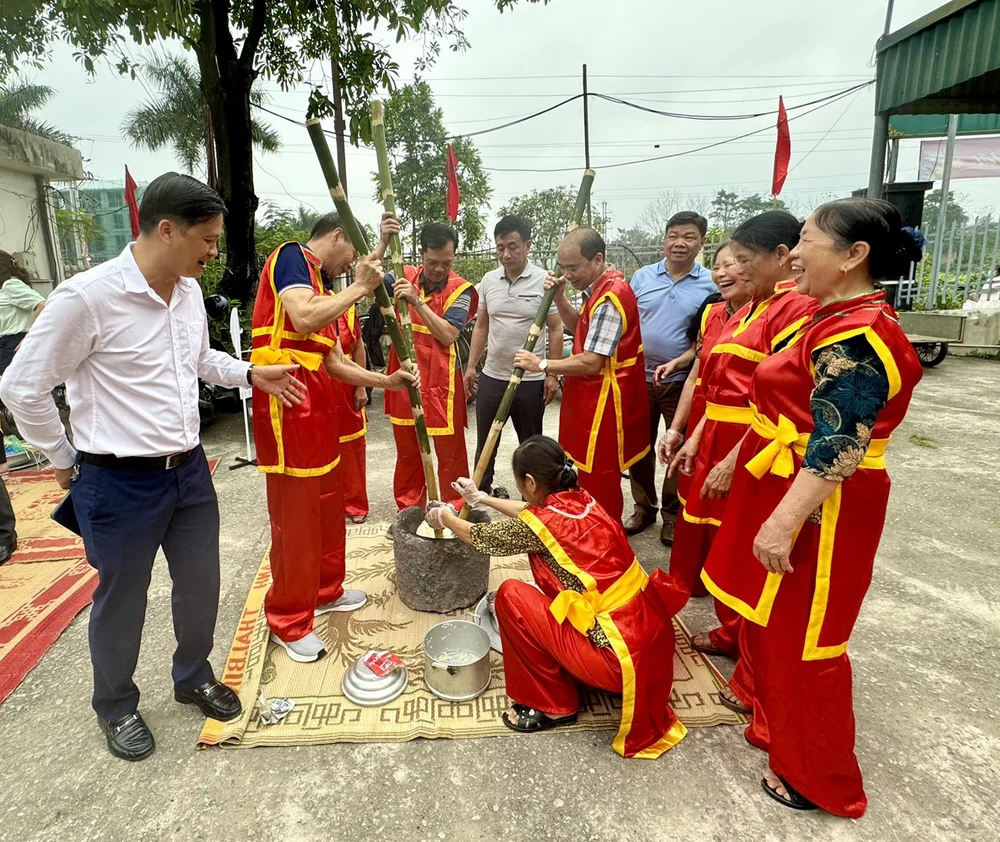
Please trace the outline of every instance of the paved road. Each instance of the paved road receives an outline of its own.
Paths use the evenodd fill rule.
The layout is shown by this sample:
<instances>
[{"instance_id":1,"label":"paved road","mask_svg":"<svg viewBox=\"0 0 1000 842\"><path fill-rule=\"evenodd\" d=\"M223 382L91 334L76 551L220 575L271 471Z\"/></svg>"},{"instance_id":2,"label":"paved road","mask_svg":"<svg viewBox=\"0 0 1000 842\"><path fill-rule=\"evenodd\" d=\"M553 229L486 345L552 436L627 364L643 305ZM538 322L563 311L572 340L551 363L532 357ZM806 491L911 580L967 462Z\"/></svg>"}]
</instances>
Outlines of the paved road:
<instances>
[{"instance_id":1,"label":"paved road","mask_svg":"<svg viewBox=\"0 0 1000 842\"><path fill-rule=\"evenodd\" d=\"M156 755L133 765L108 756L89 706L90 668L86 650L86 612L77 619L0 710L0 840L224 840L400 842L404 840L720 840L869 840L910 842L996 839L1000 822L1000 730L996 702L1000 695L996 641L1000 632L1000 587L997 575L997 466L1000 462L1000 366L988 361L952 358L927 373L888 456L895 489L873 586L850 648L855 667L859 754L872 806L860 823L784 810L766 798L758 786L764 758L745 744L738 729L697 730L659 761L624 761L611 752L609 733L535 735L518 739L204 752L192 750L201 723L191 709L172 702L168 663L173 645L166 566L158 564L150 591L147 626L137 679L143 691L142 710L158 741ZM267 540L262 479L250 470L225 470L242 447L242 423L233 417L222 419L204 436L209 453L225 460L216 476L223 510L223 583L215 664L221 663ZM369 448L370 487L377 519L389 517L393 451L388 426L376 408ZM667 562L651 528L634 543L647 567ZM695 630L707 625L711 609L701 600L684 611ZM513 443L505 442L501 465L508 459Z\"/></svg>"}]
</instances>

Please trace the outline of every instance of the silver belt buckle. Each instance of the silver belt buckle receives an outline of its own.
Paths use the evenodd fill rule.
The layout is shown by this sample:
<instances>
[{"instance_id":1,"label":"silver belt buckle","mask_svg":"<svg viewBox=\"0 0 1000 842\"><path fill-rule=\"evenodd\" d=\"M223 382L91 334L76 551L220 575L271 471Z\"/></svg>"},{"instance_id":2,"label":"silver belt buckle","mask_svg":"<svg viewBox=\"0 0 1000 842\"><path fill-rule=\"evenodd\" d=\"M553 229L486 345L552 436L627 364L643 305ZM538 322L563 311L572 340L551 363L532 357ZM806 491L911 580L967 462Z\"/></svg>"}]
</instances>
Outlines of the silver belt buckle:
<instances>
[{"instance_id":1,"label":"silver belt buckle","mask_svg":"<svg viewBox=\"0 0 1000 842\"><path fill-rule=\"evenodd\" d=\"M185 454L174 454L166 457L165 468L167 470L171 470L177 467L180 463L180 459Z\"/></svg>"}]
</instances>

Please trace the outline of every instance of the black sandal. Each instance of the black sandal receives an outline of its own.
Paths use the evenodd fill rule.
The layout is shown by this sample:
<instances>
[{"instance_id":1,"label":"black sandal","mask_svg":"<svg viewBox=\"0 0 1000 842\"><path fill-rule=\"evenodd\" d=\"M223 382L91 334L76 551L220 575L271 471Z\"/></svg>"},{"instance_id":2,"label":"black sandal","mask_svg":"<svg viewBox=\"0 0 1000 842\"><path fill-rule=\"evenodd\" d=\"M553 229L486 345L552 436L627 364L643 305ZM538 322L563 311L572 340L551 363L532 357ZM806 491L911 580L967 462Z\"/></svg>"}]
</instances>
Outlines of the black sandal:
<instances>
[{"instance_id":1,"label":"black sandal","mask_svg":"<svg viewBox=\"0 0 1000 842\"><path fill-rule=\"evenodd\" d=\"M769 796L784 806L793 809L803 811L812 811L820 809L817 805L806 798L796 791L785 779L780 776L776 776L784 787L787 793L787 798L778 793L776 789L769 786L766 778L761 778L761 783L764 790Z\"/></svg>"},{"instance_id":2,"label":"black sandal","mask_svg":"<svg viewBox=\"0 0 1000 842\"><path fill-rule=\"evenodd\" d=\"M741 702L734 702L729 700L720 692L718 695L720 704L733 712L746 716L752 716L752 708L745 705Z\"/></svg>"},{"instance_id":3,"label":"black sandal","mask_svg":"<svg viewBox=\"0 0 1000 842\"><path fill-rule=\"evenodd\" d=\"M577 720L578 714L574 713L570 716L559 718L553 718L543 712L518 703L511 705L518 715L517 721L513 723L508 719L507 710L502 713L501 718L505 726L520 733L532 733L564 725L574 724Z\"/></svg>"}]
</instances>

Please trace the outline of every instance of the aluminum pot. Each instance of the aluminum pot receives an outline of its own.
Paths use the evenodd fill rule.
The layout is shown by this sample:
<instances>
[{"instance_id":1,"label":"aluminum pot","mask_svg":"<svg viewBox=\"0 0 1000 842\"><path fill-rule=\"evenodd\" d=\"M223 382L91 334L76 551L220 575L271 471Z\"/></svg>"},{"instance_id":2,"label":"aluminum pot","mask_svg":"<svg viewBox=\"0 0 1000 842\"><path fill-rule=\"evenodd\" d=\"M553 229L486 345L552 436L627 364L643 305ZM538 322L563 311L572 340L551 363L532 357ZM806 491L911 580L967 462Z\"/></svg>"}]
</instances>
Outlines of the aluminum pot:
<instances>
[{"instance_id":1,"label":"aluminum pot","mask_svg":"<svg viewBox=\"0 0 1000 842\"><path fill-rule=\"evenodd\" d=\"M488 634L474 622L463 620L449 620L433 626L425 635L423 644L424 652L424 680L429 690L439 698L449 701L466 701L476 698L484 692L490 683L490 642Z\"/></svg>"}]
</instances>

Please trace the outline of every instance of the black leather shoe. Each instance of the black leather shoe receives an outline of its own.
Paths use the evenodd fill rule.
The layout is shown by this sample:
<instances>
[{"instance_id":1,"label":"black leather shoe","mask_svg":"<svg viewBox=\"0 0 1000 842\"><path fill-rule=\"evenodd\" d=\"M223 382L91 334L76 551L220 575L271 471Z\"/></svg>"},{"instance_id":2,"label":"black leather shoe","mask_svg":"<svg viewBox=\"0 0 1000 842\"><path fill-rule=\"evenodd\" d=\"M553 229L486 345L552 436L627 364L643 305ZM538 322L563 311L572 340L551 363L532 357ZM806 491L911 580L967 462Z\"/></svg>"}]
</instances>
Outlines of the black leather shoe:
<instances>
[{"instance_id":1,"label":"black leather shoe","mask_svg":"<svg viewBox=\"0 0 1000 842\"><path fill-rule=\"evenodd\" d=\"M639 507L636 507L631 517L624 522L623 526L627 535L637 535L656 522L656 510L646 510Z\"/></svg>"},{"instance_id":2,"label":"black leather shoe","mask_svg":"<svg viewBox=\"0 0 1000 842\"><path fill-rule=\"evenodd\" d=\"M242 712L242 706L235 692L214 678L194 690L185 691L175 687L174 693L176 701L186 704L195 704L206 717L221 721L228 721L238 718Z\"/></svg>"},{"instance_id":3,"label":"black leather shoe","mask_svg":"<svg viewBox=\"0 0 1000 842\"><path fill-rule=\"evenodd\" d=\"M14 544L9 545L0 546L0 565L6 563L17 549L17 542L15 538Z\"/></svg>"},{"instance_id":4,"label":"black leather shoe","mask_svg":"<svg viewBox=\"0 0 1000 842\"><path fill-rule=\"evenodd\" d=\"M99 724L105 735L109 751L115 756L128 761L140 761L151 755L156 747L152 734L138 712L134 712L118 719L108 720L98 716Z\"/></svg>"}]
</instances>

